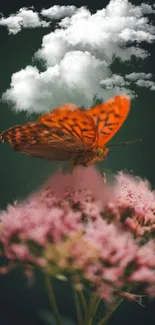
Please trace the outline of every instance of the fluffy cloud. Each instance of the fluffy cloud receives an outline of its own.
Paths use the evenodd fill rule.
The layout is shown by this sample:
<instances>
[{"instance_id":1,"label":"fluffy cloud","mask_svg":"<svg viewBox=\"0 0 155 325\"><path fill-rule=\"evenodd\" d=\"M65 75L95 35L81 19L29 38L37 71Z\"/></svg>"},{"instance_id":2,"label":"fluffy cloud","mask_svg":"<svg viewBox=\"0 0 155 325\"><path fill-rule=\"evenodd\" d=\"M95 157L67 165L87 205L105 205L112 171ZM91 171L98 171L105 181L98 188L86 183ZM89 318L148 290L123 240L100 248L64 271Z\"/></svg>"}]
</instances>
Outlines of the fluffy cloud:
<instances>
[{"instance_id":1,"label":"fluffy cloud","mask_svg":"<svg viewBox=\"0 0 155 325\"><path fill-rule=\"evenodd\" d=\"M136 81L136 85L140 87L150 88L148 89L155 91L155 83L152 81L140 79Z\"/></svg>"},{"instance_id":2,"label":"fluffy cloud","mask_svg":"<svg viewBox=\"0 0 155 325\"><path fill-rule=\"evenodd\" d=\"M155 39L155 35L153 35L149 32L141 30L137 31L131 29L131 28L127 28L123 30L120 34L120 39L122 39L122 41L129 42L133 42L135 41L139 43L147 40L148 43L152 43Z\"/></svg>"},{"instance_id":3,"label":"fluffy cloud","mask_svg":"<svg viewBox=\"0 0 155 325\"><path fill-rule=\"evenodd\" d=\"M144 72L138 73L134 72L130 74L126 74L125 77L128 81L133 82L134 82L136 86L140 87L147 88L154 91L155 89L155 84L152 80L148 80L151 79L153 77L152 73L142 73Z\"/></svg>"},{"instance_id":4,"label":"fluffy cloud","mask_svg":"<svg viewBox=\"0 0 155 325\"><path fill-rule=\"evenodd\" d=\"M42 9L41 11L41 15L50 19L52 19L56 20L67 16L71 17L77 10L77 8L76 7L72 5L73 6L63 6L55 5L47 9Z\"/></svg>"},{"instance_id":5,"label":"fluffy cloud","mask_svg":"<svg viewBox=\"0 0 155 325\"><path fill-rule=\"evenodd\" d=\"M10 35L11 34L16 34L23 28L28 28L45 27L49 26L50 23L42 20L39 17L38 13L34 12L32 9L22 8L18 11L18 13L17 14L13 14L6 18L4 17L3 16L0 20L0 25L3 26L7 26Z\"/></svg>"},{"instance_id":6,"label":"fluffy cloud","mask_svg":"<svg viewBox=\"0 0 155 325\"><path fill-rule=\"evenodd\" d=\"M126 86L130 84L130 82L125 81L125 78L124 80L123 76L115 74L114 74L109 78L107 78L101 81L100 84L103 88L109 89L113 89L116 85L117 86L121 87Z\"/></svg>"},{"instance_id":7,"label":"fluffy cloud","mask_svg":"<svg viewBox=\"0 0 155 325\"><path fill-rule=\"evenodd\" d=\"M153 10L154 6L155 5L152 6L146 3L142 3L139 8L140 8L140 14L139 12L140 16L143 14L151 14L155 12L154 8Z\"/></svg>"},{"instance_id":8,"label":"fluffy cloud","mask_svg":"<svg viewBox=\"0 0 155 325\"><path fill-rule=\"evenodd\" d=\"M128 86L132 83L130 82L134 82L136 86L143 87L147 88L151 90L155 90L155 84L153 81L147 80L153 77L151 73L138 73L134 72L130 74L126 74L124 77L120 75L114 74L107 78L106 78L100 82L101 87L107 90L114 90L120 92L120 90L122 90L121 92L125 91L133 97L133 92L129 91L129 89L123 88Z\"/></svg>"},{"instance_id":9,"label":"fluffy cloud","mask_svg":"<svg viewBox=\"0 0 155 325\"><path fill-rule=\"evenodd\" d=\"M75 51L73 52L67 52L64 57L60 62L61 63L48 67L46 71L40 73L36 67L28 66L24 69L13 74L11 84L11 88L7 90L3 96L3 100L10 100L14 102L16 110L25 110L39 112L47 111L47 110L64 102L69 101L76 103L82 106L84 104L88 106L92 104L92 96L96 93L107 98L107 93L102 91L99 83L103 75L107 77L110 75L110 70L104 66L103 62L97 59L88 52Z\"/></svg>"},{"instance_id":10,"label":"fluffy cloud","mask_svg":"<svg viewBox=\"0 0 155 325\"><path fill-rule=\"evenodd\" d=\"M79 105L89 106L93 104L94 95L106 99L116 94L124 92L132 96L135 94L130 89L130 83L134 82L137 86L146 87L154 91L154 82L149 80L152 76L151 74L139 73L134 72L123 77L119 74L112 74L111 65L117 59L124 64L134 57L138 59L144 59L150 54L141 47L141 42L146 42L153 43L155 39L155 27L150 24L148 18L144 15L154 13L154 8L146 3L139 6L134 6L127 0L111 0L106 8L97 11L92 14L86 7L77 8L73 6L54 6L48 9L43 9L40 14L48 19L52 20L59 19L56 29L43 37L41 48L34 54L36 66L29 66L17 72L12 75L10 88L3 95L3 100L13 102L16 110L24 110L30 112L44 112L64 102L70 101ZM40 72L37 67L38 60L43 61L46 69L44 72Z\"/></svg>"},{"instance_id":11,"label":"fluffy cloud","mask_svg":"<svg viewBox=\"0 0 155 325\"><path fill-rule=\"evenodd\" d=\"M152 74L150 73L142 73L144 72L139 73L133 72L134 73L127 74L126 73L125 78L131 81L135 81L139 79L145 79L143 80L148 79L152 78Z\"/></svg>"}]
</instances>

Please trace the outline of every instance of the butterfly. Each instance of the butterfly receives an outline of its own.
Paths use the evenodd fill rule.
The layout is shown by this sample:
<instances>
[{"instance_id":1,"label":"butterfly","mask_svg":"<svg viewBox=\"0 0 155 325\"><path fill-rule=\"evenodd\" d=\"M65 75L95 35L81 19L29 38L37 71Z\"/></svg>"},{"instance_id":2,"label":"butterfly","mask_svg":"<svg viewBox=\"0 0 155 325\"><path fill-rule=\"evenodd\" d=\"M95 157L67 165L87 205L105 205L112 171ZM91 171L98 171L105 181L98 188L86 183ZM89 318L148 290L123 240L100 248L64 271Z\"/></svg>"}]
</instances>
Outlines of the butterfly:
<instances>
[{"instance_id":1,"label":"butterfly","mask_svg":"<svg viewBox=\"0 0 155 325\"><path fill-rule=\"evenodd\" d=\"M104 146L114 135L120 128L128 115L130 108L130 100L128 96L123 95L119 96L116 96L103 103L97 105L84 111L79 107L74 104L68 103L59 106L50 112L40 116L36 122L30 122L25 124L12 127L0 134L0 138L2 142L7 141L11 146L15 150L23 152L32 156L47 159L53 161L66 161L71 162L72 167L79 165L85 166L86 167L97 162L105 159L109 150L108 146Z\"/></svg>"}]
</instances>

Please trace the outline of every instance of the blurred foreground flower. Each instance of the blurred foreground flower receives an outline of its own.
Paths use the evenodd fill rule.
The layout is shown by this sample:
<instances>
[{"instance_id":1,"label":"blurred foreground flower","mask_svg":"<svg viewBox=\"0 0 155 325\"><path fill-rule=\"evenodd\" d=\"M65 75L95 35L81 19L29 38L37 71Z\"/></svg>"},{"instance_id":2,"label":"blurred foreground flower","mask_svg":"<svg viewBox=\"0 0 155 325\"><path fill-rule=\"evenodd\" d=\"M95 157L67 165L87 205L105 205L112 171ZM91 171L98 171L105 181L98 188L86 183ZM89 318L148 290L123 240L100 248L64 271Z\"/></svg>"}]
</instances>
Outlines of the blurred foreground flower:
<instances>
[{"instance_id":1,"label":"blurred foreground flower","mask_svg":"<svg viewBox=\"0 0 155 325\"><path fill-rule=\"evenodd\" d=\"M46 276L65 278L72 282L74 288L82 294L84 289L88 287L94 298L94 311L101 298L107 303L112 302L120 296L132 300L134 296L127 292L133 289L139 289L145 294L155 296L155 243L154 239L155 219L155 193L151 191L148 183L139 178L132 177L121 172L115 178L114 185L108 185L100 176L94 166L89 168L77 168L72 175L59 172L50 178L41 190L33 194L23 202L8 206L7 210L1 213L0 236L2 247L1 254L5 256L8 262L7 266L1 268L1 274L20 264L25 265L25 272L29 276L34 267L38 266ZM60 325L60 319L56 308L55 315ZM108 318L104 319L101 324L105 324ZM89 310L85 308L86 315ZM80 314L78 319L80 323Z\"/></svg>"}]
</instances>

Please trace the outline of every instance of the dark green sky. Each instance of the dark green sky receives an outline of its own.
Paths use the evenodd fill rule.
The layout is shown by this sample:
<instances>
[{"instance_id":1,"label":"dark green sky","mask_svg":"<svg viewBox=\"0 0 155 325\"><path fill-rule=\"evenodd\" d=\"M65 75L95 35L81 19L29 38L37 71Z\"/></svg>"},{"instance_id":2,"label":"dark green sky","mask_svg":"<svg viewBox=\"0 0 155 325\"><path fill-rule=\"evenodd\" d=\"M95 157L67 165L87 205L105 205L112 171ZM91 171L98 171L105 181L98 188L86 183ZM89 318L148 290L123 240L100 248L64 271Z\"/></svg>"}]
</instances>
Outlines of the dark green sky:
<instances>
[{"instance_id":1,"label":"dark green sky","mask_svg":"<svg viewBox=\"0 0 155 325\"><path fill-rule=\"evenodd\" d=\"M155 100L155 92L142 88L135 89L139 97L132 101L131 111L125 123L112 142L131 140L142 137L145 139L143 143L139 143L124 147L120 147L112 148L106 161L102 165L104 169L109 169L114 173L122 169L131 170L136 174L149 179L154 186L155 184L155 168L154 133L155 110L154 106ZM20 153L15 152L6 144L0 144L0 157L1 201L0 205L2 209L7 203L24 196L28 193L44 180L45 180L48 174L56 168L56 164L51 163L41 160L32 158ZM1 28L0 33L1 42L0 61L0 74L1 78L0 87L0 95L9 87L12 74L17 71L32 63L32 55L40 48L43 35L47 34L48 29L41 29L25 30L15 35L8 35L6 28ZM155 46L149 44L148 48L152 56L143 61L132 61L132 65L123 65L116 62L113 66L113 71L117 73L137 71L137 66L139 71L155 73L155 66L154 62ZM27 117L25 113L15 113L8 104L1 102L0 117L0 131L17 124L23 123L33 119L35 116ZM0 6L0 11L2 11L7 15L7 11L14 12L22 6L22 3L15 3L9 7ZM44 3L44 7L48 8L48 4Z\"/></svg>"},{"instance_id":2,"label":"dark green sky","mask_svg":"<svg viewBox=\"0 0 155 325\"><path fill-rule=\"evenodd\" d=\"M102 163L103 168L109 169L113 172L124 169L133 170L134 174L148 178L154 186L155 184L155 161L154 138L155 133L154 129L155 117L155 92L142 88L136 88L138 97L132 101L131 111L122 128L114 138L112 142L131 140L142 137L146 140L142 143L139 143L124 147L118 147L112 148L106 161ZM47 176L57 165L41 160L29 157L21 153L15 152L6 144L0 144L0 165L1 195L0 204L1 208L14 199L22 197L28 193L44 180ZM16 35L8 35L7 30L2 27L0 34L2 47L0 53L0 72L1 70L0 95L9 87L12 74L17 71L32 63L31 59L34 53L41 45L42 37L47 33L47 29L24 30ZM25 113L15 113L8 104L1 102L0 117L0 131L17 124L23 123L33 119L35 116L27 117ZM149 45L149 49L151 56L144 61L136 62L132 62L132 67L116 63L113 67L113 71L122 73L124 71L128 72L137 71L137 65L139 65L138 69L144 72L150 72L155 73L154 56L154 45Z\"/></svg>"}]
</instances>

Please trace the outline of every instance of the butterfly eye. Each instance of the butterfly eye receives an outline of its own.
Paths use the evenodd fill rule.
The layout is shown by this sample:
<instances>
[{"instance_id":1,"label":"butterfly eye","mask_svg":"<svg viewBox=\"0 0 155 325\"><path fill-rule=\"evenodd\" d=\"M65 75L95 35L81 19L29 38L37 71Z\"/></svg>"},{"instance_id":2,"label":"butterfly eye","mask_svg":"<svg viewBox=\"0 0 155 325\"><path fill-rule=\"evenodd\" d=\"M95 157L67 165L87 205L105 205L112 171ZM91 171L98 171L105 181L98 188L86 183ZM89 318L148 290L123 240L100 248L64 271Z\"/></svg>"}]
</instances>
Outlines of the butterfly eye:
<instances>
[{"instance_id":1,"label":"butterfly eye","mask_svg":"<svg viewBox=\"0 0 155 325\"><path fill-rule=\"evenodd\" d=\"M97 156L101 158L104 156L104 150L102 148L98 148L97 151Z\"/></svg>"},{"instance_id":2,"label":"butterfly eye","mask_svg":"<svg viewBox=\"0 0 155 325\"><path fill-rule=\"evenodd\" d=\"M97 155L99 158L100 159L106 159L108 151L109 151L109 148L105 147L101 148L98 148L97 151Z\"/></svg>"}]
</instances>

